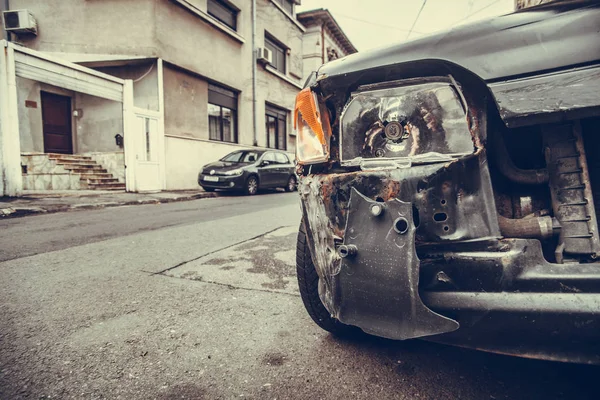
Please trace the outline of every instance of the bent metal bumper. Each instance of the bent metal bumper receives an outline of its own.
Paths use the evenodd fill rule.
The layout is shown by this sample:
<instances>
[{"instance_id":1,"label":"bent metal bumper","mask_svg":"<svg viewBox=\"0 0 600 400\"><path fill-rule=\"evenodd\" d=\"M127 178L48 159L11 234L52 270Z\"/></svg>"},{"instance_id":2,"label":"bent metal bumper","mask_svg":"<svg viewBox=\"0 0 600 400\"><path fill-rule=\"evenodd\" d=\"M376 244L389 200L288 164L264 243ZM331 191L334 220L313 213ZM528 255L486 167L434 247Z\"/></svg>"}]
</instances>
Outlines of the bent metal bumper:
<instances>
[{"instance_id":1,"label":"bent metal bumper","mask_svg":"<svg viewBox=\"0 0 600 400\"><path fill-rule=\"evenodd\" d=\"M437 183L430 176L419 190L402 190L402 186L413 188L410 175L423 176L416 166L407 171L313 175L305 176L299 185L306 228L312 257L320 278L319 293L324 305L335 318L375 335L395 339L422 337L428 340L500 353L561 361L600 364L600 263L552 265L544 259L540 242L532 239L501 239L483 204L479 208L460 212L461 202L468 201L469 195L456 196L457 208L447 211L448 220L444 221L452 238L463 231L462 240L430 240L433 229L424 219L430 220L439 210L440 198L435 196L436 188L443 188L447 200L453 191L465 186L464 182L448 187L446 178ZM421 170L442 178L457 165L449 165L435 171ZM489 199L484 185L470 191L470 195ZM383 212L371 211L374 204L382 206ZM464 219L463 212L471 216Z\"/></svg>"}]
</instances>

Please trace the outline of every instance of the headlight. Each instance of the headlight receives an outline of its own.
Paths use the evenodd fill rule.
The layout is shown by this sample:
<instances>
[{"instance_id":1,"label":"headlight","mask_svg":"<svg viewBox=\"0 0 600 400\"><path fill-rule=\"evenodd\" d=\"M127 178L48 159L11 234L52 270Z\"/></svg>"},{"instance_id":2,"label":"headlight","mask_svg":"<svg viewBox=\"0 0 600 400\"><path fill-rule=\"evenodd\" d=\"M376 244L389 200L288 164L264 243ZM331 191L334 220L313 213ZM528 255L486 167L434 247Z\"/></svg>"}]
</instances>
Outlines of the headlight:
<instances>
[{"instance_id":1,"label":"headlight","mask_svg":"<svg viewBox=\"0 0 600 400\"><path fill-rule=\"evenodd\" d=\"M343 165L383 165L387 163L394 165L398 162L416 163L448 160L455 157L473 153L474 146L467 122L464 105L459 90L446 77L425 79L421 84L409 80L392 87L389 83L359 87L357 92L353 93L341 117L341 132L340 157Z\"/></svg>"},{"instance_id":2,"label":"headlight","mask_svg":"<svg viewBox=\"0 0 600 400\"><path fill-rule=\"evenodd\" d=\"M243 170L241 169L234 169L236 170L231 170L224 173L225 175L230 176L238 176L243 174Z\"/></svg>"},{"instance_id":3,"label":"headlight","mask_svg":"<svg viewBox=\"0 0 600 400\"><path fill-rule=\"evenodd\" d=\"M297 132L296 155L298 164L312 164L326 162L329 158L329 143L331 136L331 130L328 111L324 103L318 101L316 94L309 88L305 88L297 95L294 113L294 126Z\"/></svg>"}]
</instances>

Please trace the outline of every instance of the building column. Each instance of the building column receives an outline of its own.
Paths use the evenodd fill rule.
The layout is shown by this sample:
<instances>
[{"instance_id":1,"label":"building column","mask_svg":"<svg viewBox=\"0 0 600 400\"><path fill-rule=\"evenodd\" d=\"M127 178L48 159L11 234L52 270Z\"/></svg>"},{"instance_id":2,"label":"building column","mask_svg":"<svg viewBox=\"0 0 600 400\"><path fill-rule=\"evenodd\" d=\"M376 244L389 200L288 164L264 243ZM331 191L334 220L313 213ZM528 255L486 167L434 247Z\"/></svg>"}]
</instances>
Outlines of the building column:
<instances>
[{"instance_id":1,"label":"building column","mask_svg":"<svg viewBox=\"0 0 600 400\"><path fill-rule=\"evenodd\" d=\"M125 172L126 190L129 192L135 192L136 190L135 171L136 165L136 144L135 131L136 117L134 109L133 81L128 79L124 81L123 94L123 124L124 148Z\"/></svg>"},{"instance_id":2,"label":"building column","mask_svg":"<svg viewBox=\"0 0 600 400\"><path fill-rule=\"evenodd\" d=\"M20 137L18 113L18 106L15 65L15 50L3 39L0 43L0 173L1 177L0 188L0 195L13 196L18 196L22 194L23 182L21 168Z\"/></svg>"}]
</instances>

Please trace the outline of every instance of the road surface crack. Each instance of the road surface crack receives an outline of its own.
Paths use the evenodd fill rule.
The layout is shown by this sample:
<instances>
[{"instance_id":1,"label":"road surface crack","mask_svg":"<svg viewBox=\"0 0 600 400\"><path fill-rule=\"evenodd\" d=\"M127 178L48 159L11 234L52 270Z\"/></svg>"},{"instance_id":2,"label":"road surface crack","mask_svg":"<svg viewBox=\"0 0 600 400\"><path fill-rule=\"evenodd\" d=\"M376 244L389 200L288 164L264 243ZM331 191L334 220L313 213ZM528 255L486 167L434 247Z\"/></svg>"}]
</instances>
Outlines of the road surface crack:
<instances>
[{"instance_id":1,"label":"road surface crack","mask_svg":"<svg viewBox=\"0 0 600 400\"><path fill-rule=\"evenodd\" d=\"M175 265L162 270L157 272L151 273L151 275L164 275L164 273L189 263L210 255L230 248L256 239L260 238L285 227L286 226L280 226L256 236L235 243L209 252L189 260L183 261Z\"/></svg>"},{"instance_id":2,"label":"road surface crack","mask_svg":"<svg viewBox=\"0 0 600 400\"><path fill-rule=\"evenodd\" d=\"M266 289L250 288L237 286L225 283L218 282L209 280L206 280L201 277L198 277L193 279L189 279L189 280L198 282L226 287L233 290L240 290L260 292L270 293L277 294L285 295L295 297L301 296L298 294L279 291ZM164 274L160 274L161 276L169 278L182 279L179 277Z\"/></svg>"}]
</instances>

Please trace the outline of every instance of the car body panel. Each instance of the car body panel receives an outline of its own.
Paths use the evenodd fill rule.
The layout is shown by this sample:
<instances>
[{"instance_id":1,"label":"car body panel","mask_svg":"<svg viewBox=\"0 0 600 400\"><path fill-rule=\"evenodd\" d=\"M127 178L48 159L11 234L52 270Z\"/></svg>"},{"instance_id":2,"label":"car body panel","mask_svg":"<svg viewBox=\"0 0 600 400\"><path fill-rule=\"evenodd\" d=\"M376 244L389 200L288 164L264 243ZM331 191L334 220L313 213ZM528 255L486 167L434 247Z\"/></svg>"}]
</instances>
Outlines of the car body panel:
<instances>
[{"instance_id":1,"label":"car body panel","mask_svg":"<svg viewBox=\"0 0 600 400\"><path fill-rule=\"evenodd\" d=\"M600 3L589 1L558 1L403 44L353 55L325 65L305 83L328 108L331 114L331 159L326 163L298 166L299 184L307 242L319 279L319 298L332 316L376 335L403 339L409 331L397 331L395 336L381 333L398 312L384 306L403 297L408 290L412 296L400 306L407 313L419 297L427 308L461 325L458 330L424 337L428 340L502 353L553 360L600 364L600 266L597 249L563 251L570 241L593 242L599 235L593 200L599 195L600 159L597 155L597 127L600 123L599 69L600 63ZM461 97L467 124L459 128L471 134L473 153L418 162L414 159L378 165L364 163L364 158L384 157L375 152L352 163L344 163L341 145L370 146L364 127L344 130L344 117L350 108L350 100L365 87L383 85L418 85L420 80L445 77ZM368 232L349 232L350 214L358 212L350 204L353 191L373 202L401 201L413 206L414 242L396 244L396 248L382 244L394 235L393 227L351 223L352 227L362 226L379 240L371 241ZM537 182L523 183L502 173L496 143L487 140L503 137L510 128L513 147L527 163L534 157L522 135L539 137L538 149L542 165L520 169L512 165L517 174L535 175ZM390 276L399 269L404 272L418 267L419 290L397 283L403 291L384 287L387 282L370 282L371 277ZM377 247L385 253L355 265L341 259L340 247L351 244L368 256ZM502 211L509 212L512 225L535 221L537 232L506 233ZM502 207L518 207L540 199L540 205L519 217L513 208L506 211ZM433 118L438 126L448 122L443 110L438 116L426 109L420 118ZM366 311L360 318L345 318L370 305L381 306L377 312ZM365 107L355 112L359 123L374 107ZM413 117L386 120L378 113L381 126ZM387 140L394 140L382 129L376 133ZM589 160L593 161L596 178L589 173ZM414 259L416 253L419 267L403 258ZM414 109L428 108L425 100Z\"/></svg>"},{"instance_id":2,"label":"car body panel","mask_svg":"<svg viewBox=\"0 0 600 400\"><path fill-rule=\"evenodd\" d=\"M434 67L436 74L470 74L485 84L497 103L501 117L507 126L529 125L540 121L549 122L575 115L579 117L593 114L600 106L598 71L600 67L600 2L579 0L554 2L471 24L459 26L447 31L397 45L354 54L323 65L312 82L319 81L321 91L329 94L344 88L351 90L359 85L378 82L382 75L386 75L388 80L405 78L409 75L419 76ZM578 99L577 104L563 104L565 96Z\"/></svg>"}]
</instances>

